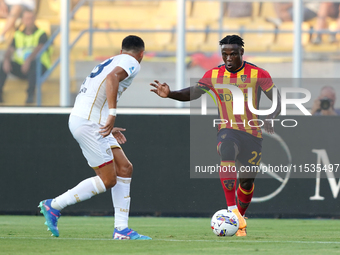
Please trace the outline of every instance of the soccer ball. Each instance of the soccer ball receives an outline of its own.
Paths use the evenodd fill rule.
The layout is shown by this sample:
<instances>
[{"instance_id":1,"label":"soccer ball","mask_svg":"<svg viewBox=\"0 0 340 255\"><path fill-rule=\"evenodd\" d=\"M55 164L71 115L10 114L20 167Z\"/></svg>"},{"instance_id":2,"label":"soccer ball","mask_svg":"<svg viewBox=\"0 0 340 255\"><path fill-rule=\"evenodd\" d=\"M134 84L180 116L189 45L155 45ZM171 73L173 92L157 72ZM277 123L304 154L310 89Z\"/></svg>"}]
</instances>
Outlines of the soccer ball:
<instances>
[{"instance_id":1,"label":"soccer ball","mask_svg":"<svg viewBox=\"0 0 340 255\"><path fill-rule=\"evenodd\" d=\"M218 211L212 216L211 223L211 227L213 231L213 233L217 235L218 236L233 236L237 231L239 227L239 222L237 217L232 211L224 209Z\"/></svg>"}]
</instances>

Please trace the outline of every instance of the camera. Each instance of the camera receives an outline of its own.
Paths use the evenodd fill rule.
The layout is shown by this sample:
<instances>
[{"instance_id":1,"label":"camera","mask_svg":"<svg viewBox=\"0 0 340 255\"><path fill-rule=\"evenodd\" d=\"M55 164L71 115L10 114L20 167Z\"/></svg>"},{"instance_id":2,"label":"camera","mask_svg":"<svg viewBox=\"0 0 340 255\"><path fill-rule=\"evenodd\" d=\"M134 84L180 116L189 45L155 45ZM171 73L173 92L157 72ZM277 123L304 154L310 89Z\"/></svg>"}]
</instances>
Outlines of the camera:
<instances>
[{"instance_id":1,"label":"camera","mask_svg":"<svg viewBox=\"0 0 340 255\"><path fill-rule=\"evenodd\" d=\"M320 108L323 110L328 110L330 108L331 104L331 102L332 100L326 97L321 99L320 100Z\"/></svg>"}]
</instances>

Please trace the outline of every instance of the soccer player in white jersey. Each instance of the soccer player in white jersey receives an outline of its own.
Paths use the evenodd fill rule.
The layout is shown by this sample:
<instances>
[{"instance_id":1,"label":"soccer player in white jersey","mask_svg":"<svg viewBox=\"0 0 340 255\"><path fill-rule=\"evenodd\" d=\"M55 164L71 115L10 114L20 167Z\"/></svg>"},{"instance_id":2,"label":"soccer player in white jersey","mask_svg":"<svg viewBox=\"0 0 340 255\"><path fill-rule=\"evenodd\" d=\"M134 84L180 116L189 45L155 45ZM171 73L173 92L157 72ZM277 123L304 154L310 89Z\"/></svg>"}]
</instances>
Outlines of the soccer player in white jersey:
<instances>
[{"instance_id":1,"label":"soccer player in white jersey","mask_svg":"<svg viewBox=\"0 0 340 255\"><path fill-rule=\"evenodd\" d=\"M69 118L69 127L72 134L79 144L90 167L94 169L96 176L83 180L78 185L53 199L48 199L40 202L39 206L46 220L46 224L54 236L59 237L57 222L60 216L60 211L67 206L89 199L93 196L104 192L110 188L115 211L115 228L113 234L113 239L152 239L128 228L128 220L130 204L130 185L132 173L132 165L125 155L119 144L127 140L121 132L125 129L115 127L116 107L119 97L129 86L139 71L144 52L144 43L142 39L136 36L130 35L123 40L121 54L110 58L95 67L82 85Z\"/></svg>"}]
</instances>

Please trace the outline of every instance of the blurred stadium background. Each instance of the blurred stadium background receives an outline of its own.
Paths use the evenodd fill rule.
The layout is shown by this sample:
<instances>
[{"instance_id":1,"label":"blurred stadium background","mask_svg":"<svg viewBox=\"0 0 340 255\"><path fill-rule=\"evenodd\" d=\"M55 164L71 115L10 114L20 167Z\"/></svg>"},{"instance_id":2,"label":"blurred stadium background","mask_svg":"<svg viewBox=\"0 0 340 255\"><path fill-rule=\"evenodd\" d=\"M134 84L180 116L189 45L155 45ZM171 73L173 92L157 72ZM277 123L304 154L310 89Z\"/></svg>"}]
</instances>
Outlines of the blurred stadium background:
<instances>
[{"instance_id":1,"label":"blurred stadium background","mask_svg":"<svg viewBox=\"0 0 340 255\"><path fill-rule=\"evenodd\" d=\"M178 4L183 1L130 0L120 1L101 0L91 1L80 0L73 6L74 14L69 23L70 43L79 38L70 51L67 68L69 72L69 102L65 104L60 95L61 80L60 65L56 67L41 85L41 107L24 107L27 83L11 76L4 88L4 102L0 106L2 129L0 141L1 164L5 170L0 181L0 213L27 214L37 214L36 205L40 200L60 193L76 184L83 178L93 175L67 128L67 119L70 108L58 106L71 106L83 80L97 63L119 52L122 39L129 34L141 35L146 44L146 51L141 70L130 89L125 92L119 103L120 113L117 124L127 128L128 143L123 148L135 167L132 191L131 215L180 216L208 216L226 205L218 179L190 179L190 133L189 104L178 104L174 101L161 99L150 93L149 83L156 79L167 83L173 88L179 88L177 75L178 59L178 45L185 43L177 40ZM326 18L330 29L324 31L321 44L316 45L312 43L316 18L301 24L303 31L301 38L302 44L301 73L297 76L295 72L294 51L294 22L272 23L277 17L274 7L274 1L251 1L252 7L250 16L238 18L225 16L224 5L232 1L188 1L184 0L186 24L184 66L185 86L190 85L190 79L202 77L205 71L221 63L218 41L227 34L240 34L245 40L245 59L267 70L276 81L294 78L312 79L311 83L301 82L302 87L306 86L312 93L312 100L305 105L309 108L323 85L333 85L340 96L340 87L337 83L340 76L339 33L336 42L329 42L330 31L336 27L336 19ZM306 180L296 179L289 180L283 175L275 178L258 180L257 197L267 197L263 202L252 204L249 210L250 216L269 217L339 217L339 181L331 176L312 177ZM339 125L339 117L320 117L315 120L299 115L300 127L292 131L280 127L276 130L290 148L293 164L316 163L338 163L339 140L336 129ZM62 40L60 32L61 0L41 0L37 24L55 38L52 45L54 62L60 58ZM112 214L110 194L108 193L65 210L65 214L81 214L102 215ZM280 145L266 138L270 146L265 149L267 157L263 159L274 164L287 164L287 157ZM215 132L207 135L206 149L218 159L215 150ZM7 192L11 187L19 187L22 197L20 206L15 198L16 193ZM0 60L7 46L3 43L0 47ZM281 85L287 87L293 86L291 79ZM321 151L327 151L328 159ZM5 21L0 20L0 29Z\"/></svg>"},{"instance_id":2,"label":"blurred stadium background","mask_svg":"<svg viewBox=\"0 0 340 255\"><path fill-rule=\"evenodd\" d=\"M188 107L189 104L178 105L174 101L155 98L148 90L149 83L155 78L169 83L174 89L189 84L189 78L200 78L206 70L221 63L218 41L227 34L239 34L245 39L245 59L256 64L265 69L275 78L335 78L339 77L339 41L329 42L330 32L336 29L336 19L326 18L329 29L325 30L320 44L316 45L311 42L317 18L302 23L303 34L301 36L302 47L301 70L299 76L294 75L294 59L293 55L294 45L294 22L290 21L282 22L275 22L277 15L274 6L277 1L247 1L252 4L247 17L229 17L227 5L234 1L226 0L215 1L211 0L176 1L154 0L115 1L105 0L81 0L73 2L73 15L69 23L70 45L78 38L70 51L68 67L70 75L68 81L70 100L62 105L71 106L82 81L94 65L108 57L119 53L121 39L128 34L135 34L141 36L146 42L146 55L142 63L142 71L135 80L133 90L128 90L120 103L120 107ZM59 60L62 41L60 32L61 0L42 0L39 7L37 24L46 30L48 34L56 36L52 44L54 61ZM184 62L185 84L176 85L176 66L177 36L178 6L181 2L185 2L185 55ZM60 96L60 64L56 67L42 84L41 91L41 106L59 106L61 101ZM26 82L11 77L4 89L4 103L0 106L17 106L24 105ZM316 96L319 91L319 84L311 88L312 95ZM8 45L0 44L0 60ZM302 4L319 3L323 1L309 1ZM0 20L0 29L4 24L5 20ZM340 90L336 88L339 95Z\"/></svg>"}]
</instances>

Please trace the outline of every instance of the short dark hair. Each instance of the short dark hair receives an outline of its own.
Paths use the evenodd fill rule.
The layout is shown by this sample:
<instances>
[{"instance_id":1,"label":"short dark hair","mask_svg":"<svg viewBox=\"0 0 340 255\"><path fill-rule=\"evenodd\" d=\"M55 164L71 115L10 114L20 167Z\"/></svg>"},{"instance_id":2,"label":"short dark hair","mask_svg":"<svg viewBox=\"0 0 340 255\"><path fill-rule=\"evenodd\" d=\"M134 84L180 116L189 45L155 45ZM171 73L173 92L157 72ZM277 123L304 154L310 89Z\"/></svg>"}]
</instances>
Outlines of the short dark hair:
<instances>
[{"instance_id":1,"label":"short dark hair","mask_svg":"<svg viewBox=\"0 0 340 255\"><path fill-rule=\"evenodd\" d=\"M223 38L223 39L219 41L219 43L221 46L225 44L236 44L242 47L244 47L244 43L242 38L240 36L236 35L229 35Z\"/></svg>"},{"instance_id":2,"label":"short dark hair","mask_svg":"<svg viewBox=\"0 0 340 255\"><path fill-rule=\"evenodd\" d=\"M122 42L122 50L129 51L133 51L138 52L144 50L145 47L144 42L140 37L134 35L130 35L126 37L125 37Z\"/></svg>"}]
</instances>

